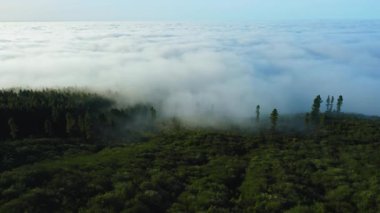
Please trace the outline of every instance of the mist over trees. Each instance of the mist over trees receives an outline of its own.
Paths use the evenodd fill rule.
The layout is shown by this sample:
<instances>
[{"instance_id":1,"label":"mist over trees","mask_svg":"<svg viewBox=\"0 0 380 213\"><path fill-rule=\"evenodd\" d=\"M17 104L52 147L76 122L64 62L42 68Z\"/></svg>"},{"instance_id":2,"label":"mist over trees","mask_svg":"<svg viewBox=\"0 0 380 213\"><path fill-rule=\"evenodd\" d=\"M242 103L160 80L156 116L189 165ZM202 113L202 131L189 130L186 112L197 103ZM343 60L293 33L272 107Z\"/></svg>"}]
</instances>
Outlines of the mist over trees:
<instances>
[{"instance_id":1,"label":"mist over trees","mask_svg":"<svg viewBox=\"0 0 380 213\"><path fill-rule=\"evenodd\" d=\"M380 75L376 75L379 66L380 22L373 20L361 21L318 21L271 23L196 24L156 22L94 23L0 23L0 85L4 88L24 86L39 88L50 85L56 88L77 85L88 89L0 89L0 213L42 213L46 212L103 213L252 213L347 213L380 213L380 117L369 114L380 114L380 99L376 99L380 84ZM38 3L30 1L36 8L24 6L9 8L2 4L0 8L13 9L28 16L29 9L39 10ZM236 15L227 14L227 18L242 16L238 11ZM239 3L233 10L242 9L245 5ZM150 3L146 11L148 16L153 7ZM107 2L104 9L111 9L112 3ZM354 109L364 114L349 113ZM163 6L177 7L177 3Z\"/></svg>"},{"instance_id":2,"label":"mist over trees","mask_svg":"<svg viewBox=\"0 0 380 213\"><path fill-rule=\"evenodd\" d=\"M145 104L139 104L127 107L118 106L114 101L103 96L81 91L59 90L5 90L0 92L0 120L2 135L0 143L0 212L43 212L47 209L53 212L65 211L72 212L248 212L379 212L379 184L376 180L380 179L379 157L380 118L343 113L343 96L338 97L339 110L333 110L334 100L331 96L326 98L326 111L322 112L322 98L319 94L314 98L309 112L291 115L281 114L275 107L269 115L261 116L261 106L256 106L256 124L253 120L255 112L247 120L247 126L225 126L218 128L191 127L177 118L162 119L155 107Z\"/></svg>"},{"instance_id":3,"label":"mist over trees","mask_svg":"<svg viewBox=\"0 0 380 213\"><path fill-rule=\"evenodd\" d=\"M0 139L34 137L58 137L92 139L99 139L100 134L106 137L117 129L121 130L125 123L141 120L147 128L153 124L157 118L157 111L153 106L145 105L136 105L132 107L124 108L116 107L115 101L99 95L95 94L67 89L61 90L39 90L35 91L31 90L14 89L12 90L0 90L0 97L1 102L0 109L0 130L5 133L0 136ZM343 96L340 95L336 104L336 111L333 110L334 102L334 96L328 96L326 100L326 109L325 113L321 113L321 105L323 102L321 96L317 95L314 99L310 113L305 115L304 122L305 126L314 125L322 125L328 117L327 114L338 113L342 112ZM269 116L269 128L273 130L277 129L279 117L277 109L274 109ZM261 123L261 106L257 104L254 119L261 129L266 126L266 119ZM287 125L280 119L281 126ZM99 138L92 138L95 136Z\"/></svg>"}]
</instances>

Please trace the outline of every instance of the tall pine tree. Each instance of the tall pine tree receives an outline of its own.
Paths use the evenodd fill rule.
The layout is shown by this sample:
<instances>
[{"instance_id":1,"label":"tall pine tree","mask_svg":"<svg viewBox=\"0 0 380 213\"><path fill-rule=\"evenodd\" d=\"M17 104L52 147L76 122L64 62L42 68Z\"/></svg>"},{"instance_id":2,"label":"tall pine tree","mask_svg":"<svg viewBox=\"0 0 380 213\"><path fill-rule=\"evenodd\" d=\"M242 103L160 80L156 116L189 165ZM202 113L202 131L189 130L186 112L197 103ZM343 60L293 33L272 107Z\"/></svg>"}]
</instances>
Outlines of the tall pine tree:
<instances>
[{"instance_id":1,"label":"tall pine tree","mask_svg":"<svg viewBox=\"0 0 380 213\"><path fill-rule=\"evenodd\" d=\"M332 96L330 101L330 105L329 112L332 112L333 111L334 101L334 96Z\"/></svg>"},{"instance_id":2,"label":"tall pine tree","mask_svg":"<svg viewBox=\"0 0 380 213\"><path fill-rule=\"evenodd\" d=\"M277 126L278 114L278 112L276 108L274 109L273 110L270 116L272 126L272 130L275 131Z\"/></svg>"},{"instance_id":3,"label":"tall pine tree","mask_svg":"<svg viewBox=\"0 0 380 213\"><path fill-rule=\"evenodd\" d=\"M310 113L312 121L316 124L320 123L319 122L320 110L321 103L323 102L320 95L316 96L313 102L312 109L311 113Z\"/></svg>"},{"instance_id":4,"label":"tall pine tree","mask_svg":"<svg viewBox=\"0 0 380 213\"><path fill-rule=\"evenodd\" d=\"M341 112L341 108L343 104L343 97L344 96L340 95L337 101L337 112L340 113Z\"/></svg>"},{"instance_id":5,"label":"tall pine tree","mask_svg":"<svg viewBox=\"0 0 380 213\"><path fill-rule=\"evenodd\" d=\"M257 105L256 108L256 122L259 123L260 119L260 105Z\"/></svg>"},{"instance_id":6,"label":"tall pine tree","mask_svg":"<svg viewBox=\"0 0 380 213\"><path fill-rule=\"evenodd\" d=\"M330 96L329 95L326 101L326 112L330 112L330 108L331 102Z\"/></svg>"}]
</instances>

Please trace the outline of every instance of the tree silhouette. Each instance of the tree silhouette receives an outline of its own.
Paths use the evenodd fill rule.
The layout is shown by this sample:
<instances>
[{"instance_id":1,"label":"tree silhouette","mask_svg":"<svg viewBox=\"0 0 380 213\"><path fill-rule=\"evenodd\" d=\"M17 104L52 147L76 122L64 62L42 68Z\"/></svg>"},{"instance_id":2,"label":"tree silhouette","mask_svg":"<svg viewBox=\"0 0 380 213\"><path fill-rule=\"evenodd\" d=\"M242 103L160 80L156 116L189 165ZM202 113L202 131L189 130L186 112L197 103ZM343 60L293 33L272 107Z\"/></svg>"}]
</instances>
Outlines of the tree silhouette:
<instances>
[{"instance_id":1,"label":"tree silhouette","mask_svg":"<svg viewBox=\"0 0 380 213\"><path fill-rule=\"evenodd\" d=\"M256 108L256 122L258 123L260 120L260 105L257 105Z\"/></svg>"},{"instance_id":2,"label":"tree silhouette","mask_svg":"<svg viewBox=\"0 0 380 213\"><path fill-rule=\"evenodd\" d=\"M330 96L329 95L326 101L326 112L330 112L330 108L331 102Z\"/></svg>"},{"instance_id":3,"label":"tree silhouette","mask_svg":"<svg viewBox=\"0 0 380 213\"><path fill-rule=\"evenodd\" d=\"M278 112L276 108L274 109L273 110L270 116L272 126L272 130L276 130L278 117Z\"/></svg>"},{"instance_id":4,"label":"tree silhouette","mask_svg":"<svg viewBox=\"0 0 380 213\"><path fill-rule=\"evenodd\" d=\"M337 112L340 113L341 112L341 108L343 103L343 97L344 96L340 95L337 101Z\"/></svg>"},{"instance_id":5,"label":"tree silhouette","mask_svg":"<svg viewBox=\"0 0 380 213\"><path fill-rule=\"evenodd\" d=\"M330 107L329 112L332 112L333 110L334 100L334 96L332 96L330 102Z\"/></svg>"},{"instance_id":6,"label":"tree silhouette","mask_svg":"<svg viewBox=\"0 0 380 213\"><path fill-rule=\"evenodd\" d=\"M317 124L319 122L320 110L321 103L323 102L320 96L321 95L319 95L315 97L312 107L311 116L311 120L312 118L313 122Z\"/></svg>"}]
</instances>

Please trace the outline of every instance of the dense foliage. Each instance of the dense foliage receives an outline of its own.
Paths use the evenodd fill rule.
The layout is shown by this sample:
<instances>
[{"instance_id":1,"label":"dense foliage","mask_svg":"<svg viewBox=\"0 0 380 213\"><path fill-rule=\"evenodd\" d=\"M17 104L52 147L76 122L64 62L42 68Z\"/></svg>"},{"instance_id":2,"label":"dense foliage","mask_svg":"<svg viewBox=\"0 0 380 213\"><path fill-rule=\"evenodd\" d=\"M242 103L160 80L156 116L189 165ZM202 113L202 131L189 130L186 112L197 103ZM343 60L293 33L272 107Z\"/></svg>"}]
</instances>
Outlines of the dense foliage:
<instances>
[{"instance_id":1,"label":"dense foliage","mask_svg":"<svg viewBox=\"0 0 380 213\"><path fill-rule=\"evenodd\" d=\"M67 89L63 90L42 90L38 91L18 89L0 90L0 139L13 139L29 137L35 138L40 137L47 137L52 138L56 137L94 139L98 140L111 131L113 135L123 126L127 123L134 123L138 117L142 126L144 121L149 122L154 118L155 111L152 107L145 105L139 105L123 109L116 108L112 100L96 94Z\"/></svg>"},{"instance_id":2,"label":"dense foliage","mask_svg":"<svg viewBox=\"0 0 380 213\"><path fill-rule=\"evenodd\" d=\"M104 141L107 137L109 143L99 143L98 139L87 138L83 135L71 136L62 130L62 135L57 134L49 135L42 133L33 137L22 137L25 130L15 112L9 114L2 122L9 128L6 139L0 142L0 212L266 212L380 212L380 118L332 112L330 109L325 113L318 112L313 115L315 122L310 122L302 115L282 116L276 111L275 116L268 116L268 124L251 130L243 129L225 130L185 128L177 123L170 128L163 128L164 123L153 120L155 113L152 108L145 106L126 109L116 109L111 102L103 100L104 105L97 102L96 107L84 107L82 112L90 112L96 119L91 122L103 128L107 125L98 117L102 115L115 124L108 127L109 134L105 130L93 132L95 138L100 134ZM127 126L131 126L130 117L150 117L146 122L137 123L148 136L145 142L124 143L126 137L132 133L130 129L120 128L125 121ZM77 124L81 114L76 114L76 108L62 107L62 127L69 123L64 113L70 112ZM18 127L17 136L13 141L10 129L12 122ZM84 102L75 102L86 106L95 96L89 95ZM46 117L41 117L40 129L44 127L42 120L51 118L48 112ZM260 125L262 119L252 120L252 126ZM53 97L47 112L56 106ZM2 102L4 109L11 109L9 102ZM314 111L320 111L320 101L318 100ZM75 96L63 93L73 101ZM23 110L35 110L30 105ZM148 129L145 123L155 123ZM21 103L14 109L21 109ZM274 118L276 127L272 127ZM62 102L67 107L69 102ZM9 122L10 116L15 120ZM19 93L12 93L18 97ZM124 132L128 134L114 134ZM303 124L298 128L293 127Z\"/></svg>"}]
</instances>

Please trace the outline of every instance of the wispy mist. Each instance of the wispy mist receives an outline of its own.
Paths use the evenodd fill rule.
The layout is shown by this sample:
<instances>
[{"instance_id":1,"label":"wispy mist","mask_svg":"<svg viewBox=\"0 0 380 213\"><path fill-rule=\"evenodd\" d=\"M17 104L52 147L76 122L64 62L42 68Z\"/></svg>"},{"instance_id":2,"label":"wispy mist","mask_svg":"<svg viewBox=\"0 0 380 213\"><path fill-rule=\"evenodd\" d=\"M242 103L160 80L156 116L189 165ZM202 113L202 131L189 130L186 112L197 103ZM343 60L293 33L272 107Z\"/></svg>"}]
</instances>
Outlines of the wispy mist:
<instances>
[{"instance_id":1,"label":"wispy mist","mask_svg":"<svg viewBox=\"0 0 380 213\"><path fill-rule=\"evenodd\" d=\"M163 116L176 116L194 122L217 122L221 119L239 120L254 115L255 105L260 104L264 112L268 112L277 106L281 113L308 111L315 95L343 95L345 99L343 110L368 114L380 114L380 101L378 93L380 89L380 21L354 21L350 22L311 22L201 25L174 23L0 23L0 86L4 88L13 87L30 87L35 88L77 86L98 90L115 91L121 94L120 103L149 102L155 104Z\"/></svg>"}]
</instances>

